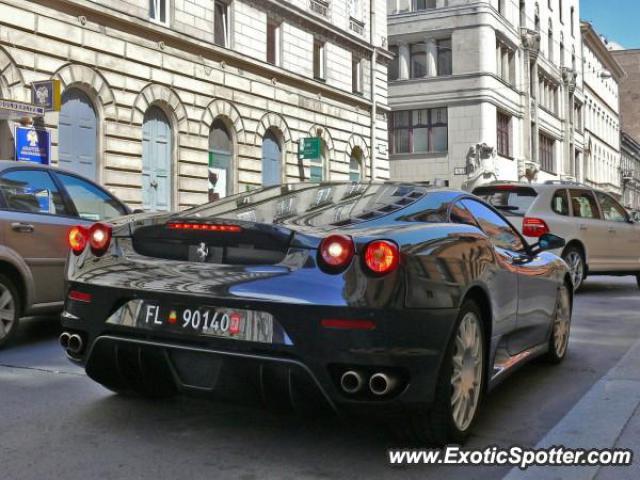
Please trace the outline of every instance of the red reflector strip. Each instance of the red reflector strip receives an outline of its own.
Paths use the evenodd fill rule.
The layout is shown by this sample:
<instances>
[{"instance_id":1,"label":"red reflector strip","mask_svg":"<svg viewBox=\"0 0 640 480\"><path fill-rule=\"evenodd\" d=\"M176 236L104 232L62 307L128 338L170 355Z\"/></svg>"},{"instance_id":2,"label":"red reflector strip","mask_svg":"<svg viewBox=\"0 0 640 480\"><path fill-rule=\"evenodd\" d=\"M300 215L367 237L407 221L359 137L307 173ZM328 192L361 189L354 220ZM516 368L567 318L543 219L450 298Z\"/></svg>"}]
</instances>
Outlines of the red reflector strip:
<instances>
[{"instance_id":1,"label":"red reflector strip","mask_svg":"<svg viewBox=\"0 0 640 480\"><path fill-rule=\"evenodd\" d=\"M363 320L355 319L357 320L347 319L321 319L321 325L325 328L347 330L374 330L376 326L375 322L370 320Z\"/></svg>"},{"instance_id":2,"label":"red reflector strip","mask_svg":"<svg viewBox=\"0 0 640 480\"><path fill-rule=\"evenodd\" d=\"M72 289L69 293L68 297L70 300L85 303L91 303L92 299L92 295L88 293L77 291Z\"/></svg>"},{"instance_id":3,"label":"red reflector strip","mask_svg":"<svg viewBox=\"0 0 640 480\"><path fill-rule=\"evenodd\" d=\"M206 224L193 223L170 223L166 226L170 229L175 230L183 230L204 231L215 232L238 233L242 232L242 227L235 225Z\"/></svg>"}]
</instances>

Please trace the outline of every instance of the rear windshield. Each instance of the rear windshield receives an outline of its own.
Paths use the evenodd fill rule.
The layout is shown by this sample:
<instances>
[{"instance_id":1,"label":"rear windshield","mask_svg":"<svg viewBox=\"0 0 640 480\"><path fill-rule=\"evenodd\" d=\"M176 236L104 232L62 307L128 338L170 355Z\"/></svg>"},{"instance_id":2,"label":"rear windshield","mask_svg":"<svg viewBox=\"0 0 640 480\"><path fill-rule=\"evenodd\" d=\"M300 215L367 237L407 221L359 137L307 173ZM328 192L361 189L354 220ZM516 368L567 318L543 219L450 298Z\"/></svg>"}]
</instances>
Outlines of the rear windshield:
<instances>
[{"instance_id":1,"label":"rear windshield","mask_svg":"<svg viewBox=\"0 0 640 480\"><path fill-rule=\"evenodd\" d=\"M531 206L537 195L537 193L533 188L510 185L496 185L476 188L473 193L507 215L520 216L524 216Z\"/></svg>"},{"instance_id":2,"label":"rear windshield","mask_svg":"<svg viewBox=\"0 0 640 480\"><path fill-rule=\"evenodd\" d=\"M320 184L300 183L265 188L236 195L182 212L182 217L217 218L234 219L262 223L288 223L315 226L343 226L375 219L399 211L427 195L427 188L421 185L405 184L359 183L334 183Z\"/></svg>"}]
</instances>

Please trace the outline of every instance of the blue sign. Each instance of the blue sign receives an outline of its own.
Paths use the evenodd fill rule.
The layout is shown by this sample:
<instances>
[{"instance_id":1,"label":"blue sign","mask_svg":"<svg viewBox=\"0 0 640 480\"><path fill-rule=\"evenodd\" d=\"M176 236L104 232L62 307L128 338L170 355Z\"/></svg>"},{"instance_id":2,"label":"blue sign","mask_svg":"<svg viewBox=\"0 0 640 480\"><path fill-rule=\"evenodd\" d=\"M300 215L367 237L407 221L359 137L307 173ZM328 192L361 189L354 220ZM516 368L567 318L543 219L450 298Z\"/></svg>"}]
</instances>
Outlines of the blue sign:
<instances>
[{"instance_id":1,"label":"blue sign","mask_svg":"<svg viewBox=\"0 0 640 480\"><path fill-rule=\"evenodd\" d=\"M15 144L16 160L21 161L25 161L37 163L45 165L49 165L51 156L51 138L49 130L29 127L25 127L17 126L15 132Z\"/></svg>"}]
</instances>

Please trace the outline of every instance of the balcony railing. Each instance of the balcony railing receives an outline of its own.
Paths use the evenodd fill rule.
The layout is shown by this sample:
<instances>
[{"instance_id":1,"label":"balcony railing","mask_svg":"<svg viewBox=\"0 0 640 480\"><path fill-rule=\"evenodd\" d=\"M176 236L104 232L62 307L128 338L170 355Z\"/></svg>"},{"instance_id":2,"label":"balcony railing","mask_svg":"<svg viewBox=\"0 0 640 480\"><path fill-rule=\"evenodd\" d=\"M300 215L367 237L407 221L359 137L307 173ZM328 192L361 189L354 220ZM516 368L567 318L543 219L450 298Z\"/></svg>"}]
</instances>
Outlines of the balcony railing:
<instances>
[{"instance_id":1,"label":"balcony railing","mask_svg":"<svg viewBox=\"0 0 640 480\"><path fill-rule=\"evenodd\" d=\"M437 8L437 0L387 0L387 5L388 15L392 15L430 10Z\"/></svg>"},{"instance_id":2,"label":"balcony railing","mask_svg":"<svg viewBox=\"0 0 640 480\"><path fill-rule=\"evenodd\" d=\"M311 11L319 15L326 17L328 16L329 6L329 2L325 0L309 0L309 7Z\"/></svg>"},{"instance_id":3,"label":"balcony railing","mask_svg":"<svg viewBox=\"0 0 640 480\"><path fill-rule=\"evenodd\" d=\"M359 35L363 35L365 27L364 23L356 19L352 18L350 18L350 29L354 32Z\"/></svg>"}]
</instances>

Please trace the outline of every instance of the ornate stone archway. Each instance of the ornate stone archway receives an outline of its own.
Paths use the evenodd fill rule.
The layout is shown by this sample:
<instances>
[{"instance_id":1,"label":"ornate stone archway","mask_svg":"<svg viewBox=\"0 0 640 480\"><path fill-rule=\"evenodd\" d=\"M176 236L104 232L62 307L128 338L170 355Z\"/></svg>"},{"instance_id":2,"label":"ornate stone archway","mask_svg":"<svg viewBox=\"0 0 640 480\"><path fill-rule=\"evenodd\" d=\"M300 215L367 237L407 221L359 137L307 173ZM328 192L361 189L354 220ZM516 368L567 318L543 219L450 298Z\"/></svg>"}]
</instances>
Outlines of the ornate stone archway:
<instances>
[{"instance_id":1,"label":"ornate stone archway","mask_svg":"<svg viewBox=\"0 0 640 480\"><path fill-rule=\"evenodd\" d=\"M53 74L52 78L56 78L60 80L62 84L63 90L72 87L79 87L87 93L93 102L99 106L102 115L105 120L116 120L118 117L117 107L113 91L101 73L94 69L84 65L74 64L66 64Z\"/></svg>"}]
</instances>

